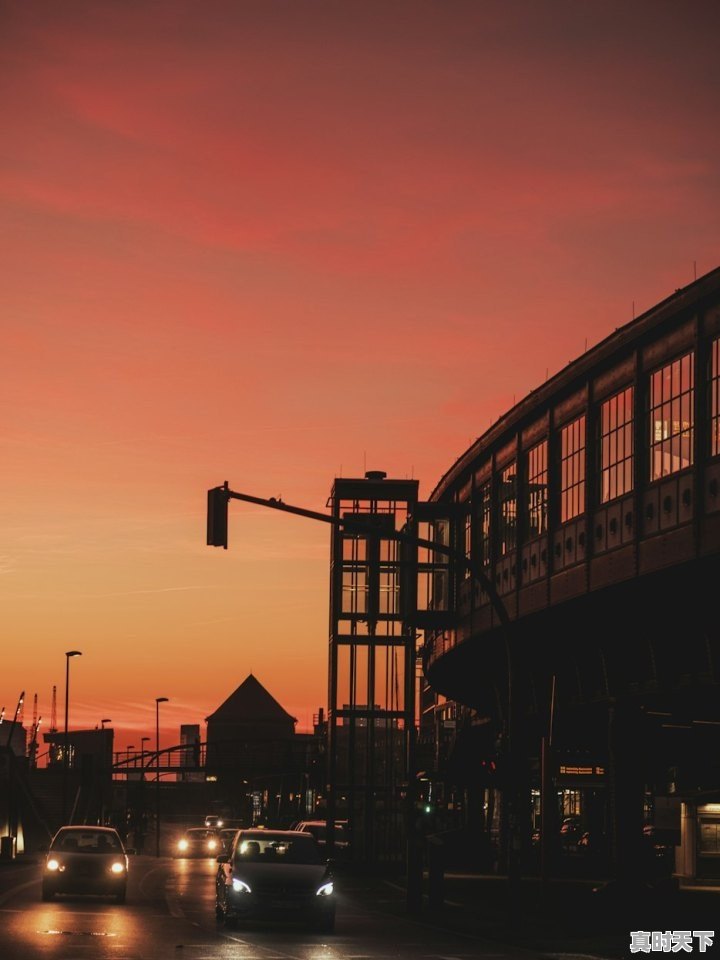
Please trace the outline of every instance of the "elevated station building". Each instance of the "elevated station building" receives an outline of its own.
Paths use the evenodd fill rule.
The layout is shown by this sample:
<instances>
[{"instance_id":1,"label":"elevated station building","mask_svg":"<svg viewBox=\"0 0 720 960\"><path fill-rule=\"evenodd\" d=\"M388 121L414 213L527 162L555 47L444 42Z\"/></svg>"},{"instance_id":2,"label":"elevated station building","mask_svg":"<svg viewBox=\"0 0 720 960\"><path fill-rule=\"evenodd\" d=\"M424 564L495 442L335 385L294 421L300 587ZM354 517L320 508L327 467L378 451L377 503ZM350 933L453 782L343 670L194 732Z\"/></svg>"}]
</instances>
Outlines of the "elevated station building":
<instances>
[{"instance_id":1,"label":"elevated station building","mask_svg":"<svg viewBox=\"0 0 720 960\"><path fill-rule=\"evenodd\" d=\"M435 694L472 713L488 732L485 758L498 772L496 783L502 786L503 742L508 726L508 680L514 702L513 749L522 757L520 775L536 809L524 822L522 844L530 848L532 827L540 831L541 742L546 746L546 826L557 832L557 818L572 815L597 846L604 848L618 874L637 872L643 857L643 833L662 832L676 851L676 871L686 876L720 877L720 619L717 612L720 577L720 272L719 268L680 290L593 347L507 412L447 469L429 499L456 511L455 547L491 581L510 623L505 628L480 578L456 564L451 583L452 625L428 632L423 655L425 677Z\"/></svg>"}]
</instances>

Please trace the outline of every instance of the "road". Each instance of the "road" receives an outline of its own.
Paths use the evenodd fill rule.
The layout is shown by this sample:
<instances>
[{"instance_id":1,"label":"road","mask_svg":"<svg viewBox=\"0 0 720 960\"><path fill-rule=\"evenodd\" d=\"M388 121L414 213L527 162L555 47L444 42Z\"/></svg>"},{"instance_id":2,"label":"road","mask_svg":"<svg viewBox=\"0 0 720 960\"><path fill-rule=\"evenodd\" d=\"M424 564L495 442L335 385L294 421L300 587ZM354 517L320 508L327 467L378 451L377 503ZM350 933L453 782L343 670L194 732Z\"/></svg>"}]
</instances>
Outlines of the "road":
<instances>
[{"instance_id":1,"label":"road","mask_svg":"<svg viewBox=\"0 0 720 960\"><path fill-rule=\"evenodd\" d=\"M292 925L275 926L259 925L241 930L227 929L216 921L214 911L214 878L217 867L213 860L181 860L135 856L131 858L127 903L121 906L102 898L63 898L46 904L40 901L41 862L3 869L0 879L0 957L4 960L231 960L439 960L471 960L476 957L496 960L540 956L497 944L455 935L383 911L383 885L379 883L373 896L359 898L356 892L339 890L336 933L317 933Z\"/></svg>"}]
</instances>

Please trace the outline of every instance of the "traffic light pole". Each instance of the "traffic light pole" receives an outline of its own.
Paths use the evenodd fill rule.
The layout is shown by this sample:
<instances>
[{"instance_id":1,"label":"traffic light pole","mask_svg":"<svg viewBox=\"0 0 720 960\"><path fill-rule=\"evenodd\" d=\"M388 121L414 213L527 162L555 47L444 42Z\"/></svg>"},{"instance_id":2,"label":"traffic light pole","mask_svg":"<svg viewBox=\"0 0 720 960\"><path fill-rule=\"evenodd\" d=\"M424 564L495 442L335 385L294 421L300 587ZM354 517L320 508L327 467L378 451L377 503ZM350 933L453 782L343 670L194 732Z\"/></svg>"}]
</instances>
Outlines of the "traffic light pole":
<instances>
[{"instance_id":1,"label":"traffic light pole","mask_svg":"<svg viewBox=\"0 0 720 960\"><path fill-rule=\"evenodd\" d=\"M514 740L518 730L517 701L515 690L516 666L511 634L512 626L506 607L495 586L482 567L454 548L388 527L381 515L339 517L287 504L278 498L262 498L230 490L227 481L222 485L208 490L207 545L228 548L228 504L231 498L326 523L357 535L374 535L398 541L414 548L423 548L448 557L470 573L488 596L500 623L505 647L507 676L507 712L505 724L505 755L507 767L508 800L507 809L507 872L511 913L516 909L520 879L521 803L518 758ZM414 776L414 771L408 770L408 783ZM409 666L414 677L414 662ZM415 783L408 791L413 796Z\"/></svg>"}]
</instances>

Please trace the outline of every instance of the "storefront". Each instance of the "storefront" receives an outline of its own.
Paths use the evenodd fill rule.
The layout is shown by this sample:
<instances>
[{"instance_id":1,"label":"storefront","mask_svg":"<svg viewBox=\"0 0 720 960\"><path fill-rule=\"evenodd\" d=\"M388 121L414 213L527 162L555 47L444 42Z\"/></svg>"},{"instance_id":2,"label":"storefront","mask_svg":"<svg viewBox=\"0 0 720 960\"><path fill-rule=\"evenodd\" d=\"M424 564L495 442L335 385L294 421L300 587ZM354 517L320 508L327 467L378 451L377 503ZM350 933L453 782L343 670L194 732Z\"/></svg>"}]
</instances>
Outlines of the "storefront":
<instances>
[{"instance_id":1,"label":"storefront","mask_svg":"<svg viewBox=\"0 0 720 960\"><path fill-rule=\"evenodd\" d=\"M720 881L720 802L700 802L689 800L682 803L681 822L681 845L677 848L676 863L676 870L679 875L687 880L708 881Z\"/></svg>"}]
</instances>

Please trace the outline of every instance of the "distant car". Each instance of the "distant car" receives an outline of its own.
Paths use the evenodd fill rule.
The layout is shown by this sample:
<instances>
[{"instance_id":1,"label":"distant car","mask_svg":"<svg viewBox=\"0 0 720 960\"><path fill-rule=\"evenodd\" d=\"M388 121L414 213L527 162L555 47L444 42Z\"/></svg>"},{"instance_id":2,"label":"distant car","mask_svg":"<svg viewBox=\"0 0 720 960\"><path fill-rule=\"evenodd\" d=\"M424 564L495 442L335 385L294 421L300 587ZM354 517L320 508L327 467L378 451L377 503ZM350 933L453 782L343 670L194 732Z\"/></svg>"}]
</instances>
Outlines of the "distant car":
<instances>
[{"instance_id":1,"label":"distant car","mask_svg":"<svg viewBox=\"0 0 720 960\"><path fill-rule=\"evenodd\" d=\"M224 824L223 818L217 815L212 814L205 816L204 823L205 827L209 828L218 829L222 828Z\"/></svg>"},{"instance_id":2,"label":"distant car","mask_svg":"<svg viewBox=\"0 0 720 960\"><path fill-rule=\"evenodd\" d=\"M229 925L252 919L276 921L283 919L312 924L325 931L333 931L335 923L335 901L334 884L329 866L312 836L295 831L279 831L248 829L239 831L230 854L217 857L219 866L216 881L216 917Z\"/></svg>"},{"instance_id":3,"label":"distant car","mask_svg":"<svg viewBox=\"0 0 720 960\"><path fill-rule=\"evenodd\" d=\"M324 851L327 845L327 825L326 821L317 820L315 821L302 821L294 828L296 831L308 833L312 835L322 850ZM347 821L335 821L334 846L335 855L341 858L347 854L349 848L349 844L347 830Z\"/></svg>"},{"instance_id":4,"label":"distant car","mask_svg":"<svg viewBox=\"0 0 720 960\"><path fill-rule=\"evenodd\" d=\"M223 850L219 832L214 829L201 827L187 829L176 843L175 857L215 857Z\"/></svg>"},{"instance_id":5,"label":"distant car","mask_svg":"<svg viewBox=\"0 0 720 960\"><path fill-rule=\"evenodd\" d=\"M44 866L42 881L42 901L52 901L57 894L111 895L120 903L125 903L128 869L128 857L116 829L103 827L65 826L56 833L51 842Z\"/></svg>"}]
</instances>

